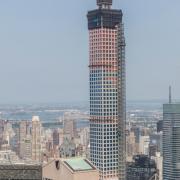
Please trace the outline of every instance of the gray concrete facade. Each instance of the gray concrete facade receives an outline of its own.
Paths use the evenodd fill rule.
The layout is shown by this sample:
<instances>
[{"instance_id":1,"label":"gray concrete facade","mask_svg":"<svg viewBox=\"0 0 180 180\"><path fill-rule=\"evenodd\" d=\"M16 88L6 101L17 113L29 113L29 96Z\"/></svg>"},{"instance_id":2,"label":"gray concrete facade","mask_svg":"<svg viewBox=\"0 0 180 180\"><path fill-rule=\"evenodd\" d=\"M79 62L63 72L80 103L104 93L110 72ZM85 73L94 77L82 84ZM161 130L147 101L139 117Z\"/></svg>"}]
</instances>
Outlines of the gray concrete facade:
<instances>
[{"instance_id":1,"label":"gray concrete facade","mask_svg":"<svg viewBox=\"0 0 180 180\"><path fill-rule=\"evenodd\" d=\"M42 180L42 166L40 165L19 165L15 164L17 165L0 165L0 180Z\"/></svg>"}]
</instances>

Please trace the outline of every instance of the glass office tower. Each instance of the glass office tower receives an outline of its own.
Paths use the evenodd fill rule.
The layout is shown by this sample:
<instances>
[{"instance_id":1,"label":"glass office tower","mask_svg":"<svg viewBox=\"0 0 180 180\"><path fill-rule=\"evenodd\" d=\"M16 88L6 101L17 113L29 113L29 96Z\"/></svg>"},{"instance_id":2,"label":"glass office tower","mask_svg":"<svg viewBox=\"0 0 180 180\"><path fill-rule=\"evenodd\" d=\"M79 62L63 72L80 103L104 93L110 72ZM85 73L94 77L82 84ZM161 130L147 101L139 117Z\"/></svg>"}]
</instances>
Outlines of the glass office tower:
<instances>
[{"instance_id":1,"label":"glass office tower","mask_svg":"<svg viewBox=\"0 0 180 180\"><path fill-rule=\"evenodd\" d=\"M176 180L180 179L180 104L171 103L171 99L169 104L164 104L163 109L163 180Z\"/></svg>"}]
</instances>

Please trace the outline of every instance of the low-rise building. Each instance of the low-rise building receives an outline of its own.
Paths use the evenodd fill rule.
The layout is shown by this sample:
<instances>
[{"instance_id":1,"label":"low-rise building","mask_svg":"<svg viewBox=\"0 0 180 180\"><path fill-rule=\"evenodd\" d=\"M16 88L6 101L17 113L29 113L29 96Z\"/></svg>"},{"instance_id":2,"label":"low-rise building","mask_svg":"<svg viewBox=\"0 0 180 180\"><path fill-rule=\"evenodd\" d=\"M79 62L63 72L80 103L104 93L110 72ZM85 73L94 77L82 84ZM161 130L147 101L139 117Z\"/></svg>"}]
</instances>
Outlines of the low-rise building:
<instances>
[{"instance_id":1,"label":"low-rise building","mask_svg":"<svg viewBox=\"0 0 180 180\"><path fill-rule=\"evenodd\" d=\"M3 150L5 151L0 151L0 165L2 161L3 164L4 161L15 162L19 161L19 158L16 153L10 150Z\"/></svg>"},{"instance_id":2,"label":"low-rise building","mask_svg":"<svg viewBox=\"0 0 180 180\"><path fill-rule=\"evenodd\" d=\"M61 158L75 157L77 153L76 152L76 145L73 140L68 139L70 138L65 138L63 143L60 147L59 150L59 154Z\"/></svg>"},{"instance_id":3,"label":"low-rise building","mask_svg":"<svg viewBox=\"0 0 180 180\"><path fill-rule=\"evenodd\" d=\"M87 159L81 158L71 158L69 159L61 159L53 160L43 166L43 179L46 180L99 180L99 175L98 171Z\"/></svg>"},{"instance_id":4,"label":"low-rise building","mask_svg":"<svg viewBox=\"0 0 180 180\"><path fill-rule=\"evenodd\" d=\"M12 164L7 161L8 162L1 163L0 168L0 180L33 180L42 180L42 166L40 165L30 164L26 164L20 163L14 164L14 163Z\"/></svg>"}]
</instances>

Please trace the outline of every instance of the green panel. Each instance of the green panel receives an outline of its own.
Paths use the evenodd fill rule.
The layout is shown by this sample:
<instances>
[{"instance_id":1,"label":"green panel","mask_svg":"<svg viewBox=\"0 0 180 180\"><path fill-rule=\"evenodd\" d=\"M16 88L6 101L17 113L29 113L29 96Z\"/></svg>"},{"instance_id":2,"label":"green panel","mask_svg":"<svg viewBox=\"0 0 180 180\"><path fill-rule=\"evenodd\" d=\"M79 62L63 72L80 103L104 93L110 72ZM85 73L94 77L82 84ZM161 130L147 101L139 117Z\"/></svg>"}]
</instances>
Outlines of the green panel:
<instances>
[{"instance_id":1,"label":"green panel","mask_svg":"<svg viewBox=\"0 0 180 180\"><path fill-rule=\"evenodd\" d=\"M72 158L74 159L70 159L65 161L70 167L76 171L77 171L80 170L78 171L84 170L82 171L87 170L92 170L93 169L91 165L82 158Z\"/></svg>"}]
</instances>

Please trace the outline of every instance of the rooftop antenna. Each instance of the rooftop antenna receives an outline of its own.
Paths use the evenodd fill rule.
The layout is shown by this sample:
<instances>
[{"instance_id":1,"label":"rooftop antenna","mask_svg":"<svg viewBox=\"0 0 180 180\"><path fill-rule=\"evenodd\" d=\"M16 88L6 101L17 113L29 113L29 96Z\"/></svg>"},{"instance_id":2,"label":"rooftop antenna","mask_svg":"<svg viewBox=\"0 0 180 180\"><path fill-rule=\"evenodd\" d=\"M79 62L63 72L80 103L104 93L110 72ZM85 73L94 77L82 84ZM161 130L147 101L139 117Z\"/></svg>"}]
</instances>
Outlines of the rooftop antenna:
<instances>
[{"instance_id":1,"label":"rooftop antenna","mask_svg":"<svg viewBox=\"0 0 180 180\"><path fill-rule=\"evenodd\" d=\"M169 86L169 104L173 103L172 102L172 97L171 86Z\"/></svg>"},{"instance_id":2,"label":"rooftop antenna","mask_svg":"<svg viewBox=\"0 0 180 180\"><path fill-rule=\"evenodd\" d=\"M100 9L110 9L112 5L112 1L114 0L97 0L97 5L98 5Z\"/></svg>"}]
</instances>

